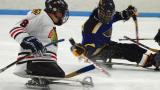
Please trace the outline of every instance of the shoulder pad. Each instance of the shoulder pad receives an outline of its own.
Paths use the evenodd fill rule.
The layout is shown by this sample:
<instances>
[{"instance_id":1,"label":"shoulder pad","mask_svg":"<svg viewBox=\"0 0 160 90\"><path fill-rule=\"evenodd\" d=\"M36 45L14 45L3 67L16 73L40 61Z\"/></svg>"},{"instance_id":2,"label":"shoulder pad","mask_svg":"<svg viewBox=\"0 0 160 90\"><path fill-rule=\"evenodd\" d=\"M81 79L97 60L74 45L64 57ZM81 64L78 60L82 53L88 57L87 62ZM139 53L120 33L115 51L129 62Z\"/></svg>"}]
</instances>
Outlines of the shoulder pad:
<instances>
[{"instance_id":1,"label":"shoulder pad","mask_svg":"<svg viewBox=\"0 0 160 90\"><path fill-rule=\"evenodd\" d=\"M41 9L33 9L31 13L35 15L37 15L41 13Z\"/></svg>"}]
</instances>

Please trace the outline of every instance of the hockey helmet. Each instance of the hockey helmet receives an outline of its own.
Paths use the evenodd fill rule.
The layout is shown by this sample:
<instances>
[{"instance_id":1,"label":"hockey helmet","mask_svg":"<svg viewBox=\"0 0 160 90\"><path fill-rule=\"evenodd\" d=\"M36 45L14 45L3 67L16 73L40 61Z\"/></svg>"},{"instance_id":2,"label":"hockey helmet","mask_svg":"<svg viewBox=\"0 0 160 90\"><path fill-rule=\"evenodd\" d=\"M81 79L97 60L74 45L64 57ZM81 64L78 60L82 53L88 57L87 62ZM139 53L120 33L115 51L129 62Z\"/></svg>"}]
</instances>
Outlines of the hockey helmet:
<instances>
[{"instance_id":1,"label":"hockey helmet","mask_svg":"<svg viewBox=\"0 0 160 90\"><path fill-rule=\"evenodd\" d=\"M114 0L101 0L99 1L98 10L98 18L100 22L105 23L111 20L111 19L115 12L115 5L113 1Z\"/></svg>"},{"instance_id":2,"label":"hockey helmet","mask_svg":"<svg viewBox=\"0 0 160 90\"><path fill-rule=\"evenodd\" d=\"M53 13L53 14L57 12L58 12L62 13L64 17L62 18L58 24L59 25L60 23L60 25L64 23L68 20L69 15L68 4L63 0L46 0L45 3L45 11L48 13Z\"/></svg>"}]
</instances>

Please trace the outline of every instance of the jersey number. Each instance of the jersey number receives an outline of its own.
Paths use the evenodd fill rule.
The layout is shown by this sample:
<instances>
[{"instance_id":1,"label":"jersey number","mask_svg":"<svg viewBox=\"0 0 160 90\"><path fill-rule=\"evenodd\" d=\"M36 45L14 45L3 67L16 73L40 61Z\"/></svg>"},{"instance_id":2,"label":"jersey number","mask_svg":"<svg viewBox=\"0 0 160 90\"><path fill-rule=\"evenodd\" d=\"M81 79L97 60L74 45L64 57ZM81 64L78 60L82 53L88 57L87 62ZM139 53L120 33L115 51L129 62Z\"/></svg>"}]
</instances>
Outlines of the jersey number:
<instances>
[{"instance_id":1,"label":"jersey number","mask_svg":"<svg viewBox=\"0 0 160 90\"><path fill-rule=\"evenodd\" d=\"M26 18L25 21L24 19L20 25L22 27L26 27L29 22Z\"/></svg>"}]
</instances>

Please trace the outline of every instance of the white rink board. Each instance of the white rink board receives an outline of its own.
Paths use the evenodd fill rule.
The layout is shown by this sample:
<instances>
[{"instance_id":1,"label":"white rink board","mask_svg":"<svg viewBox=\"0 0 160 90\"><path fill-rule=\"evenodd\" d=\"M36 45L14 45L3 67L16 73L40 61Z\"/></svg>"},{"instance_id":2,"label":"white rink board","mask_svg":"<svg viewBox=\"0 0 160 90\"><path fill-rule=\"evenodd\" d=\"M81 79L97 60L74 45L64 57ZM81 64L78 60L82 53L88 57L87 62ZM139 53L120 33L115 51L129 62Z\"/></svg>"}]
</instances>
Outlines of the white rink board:
<instances>
[{"instance_id":1,"label":"white rink board","mask_svg":"<svg viewBox=\"0 0 160 90\"><path fill-rule=\"evenodd\" d=\"M160 12L160 0L114 0L116 6L116 10L122 10L127 8L129 6L127 5L132 5L136 6L139 12ZM25 9L29 10L27 9L40 8L44 8L44 1L46 0L0 0L0 9ZM64 0L68 3L70 11L92 11L98 4L99 0Z\"/></svg>"}]
</instances>

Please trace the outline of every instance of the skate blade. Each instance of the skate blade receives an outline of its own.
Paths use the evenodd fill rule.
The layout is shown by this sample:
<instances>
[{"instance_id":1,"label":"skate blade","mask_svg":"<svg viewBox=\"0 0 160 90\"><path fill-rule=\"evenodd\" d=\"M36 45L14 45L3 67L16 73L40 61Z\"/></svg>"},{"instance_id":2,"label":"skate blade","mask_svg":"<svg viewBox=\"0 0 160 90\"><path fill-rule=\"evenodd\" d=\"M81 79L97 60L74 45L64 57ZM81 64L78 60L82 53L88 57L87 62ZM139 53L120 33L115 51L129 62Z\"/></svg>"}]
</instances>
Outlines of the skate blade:
<instances>
[{"instance_id":1,"label":"skate blade","mask_svg":"<svg viewBox=\"0 0 160 90\"><path fill-rule=\"evenodd\" d=\"M26 87L30 89L37 89L46 90L50 90L49 86L47 85L48 86L44 85L33 85L25 84Z\"/></svg>"}]
</instances>

